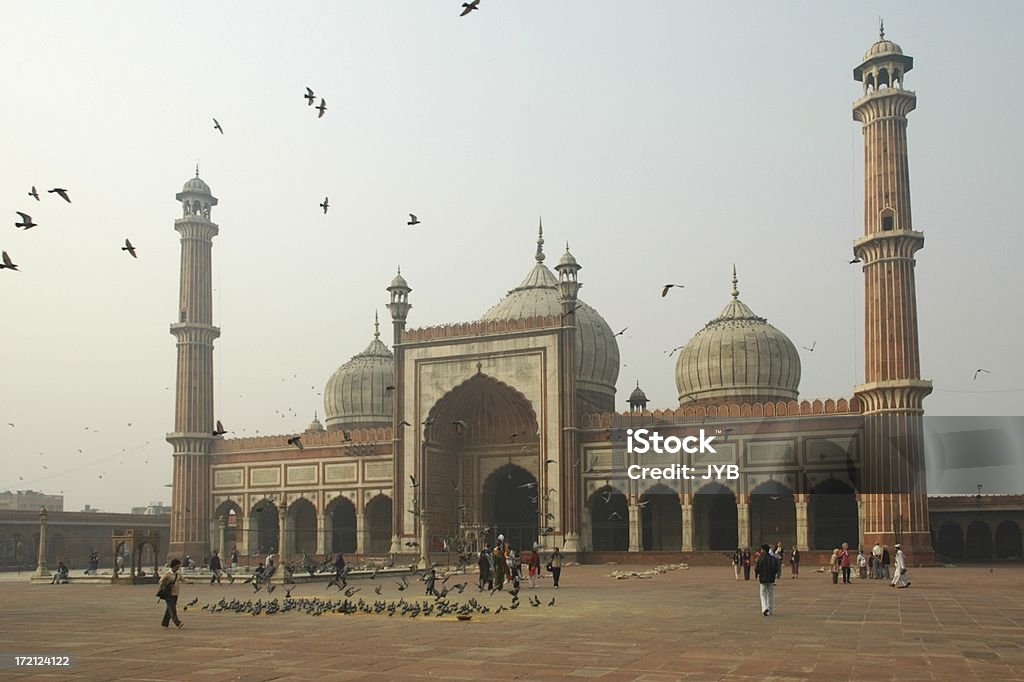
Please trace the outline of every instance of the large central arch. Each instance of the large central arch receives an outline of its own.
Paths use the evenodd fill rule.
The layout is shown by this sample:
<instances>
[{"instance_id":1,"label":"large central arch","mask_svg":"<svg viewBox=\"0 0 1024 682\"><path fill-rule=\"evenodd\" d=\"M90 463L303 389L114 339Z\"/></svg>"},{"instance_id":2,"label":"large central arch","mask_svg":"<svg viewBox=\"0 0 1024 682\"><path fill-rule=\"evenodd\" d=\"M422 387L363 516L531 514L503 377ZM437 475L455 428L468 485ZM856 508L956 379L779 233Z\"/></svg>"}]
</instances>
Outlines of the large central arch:
<instances>
[{"instance_id":1,"label":"large central arch","mask_svg":"<svg viewBox=\"0 0 1024 682\"><path fill-rule=\"evenodd\" d=\"M645 492L640 501L642 512L642 546L643 550L680 551L682 543L682 525L681 504L677 492L662 484L658 484Z\"/></svg>"},{"instance_id":2,"label":"large central arch","mask_svg":"<svg viewBox=\"0 0 1024 682\"><path fill-rule=\"evenodd\" d=\"M250 554L267 554L279 551L279 525L278 508L273 502L264 499L254 505L250 512L250 536L248 544Z\"/></svg>"},{"instance_id":3,"label":"large central arch","mask_svg":"<svg viewBox=\"0 0 1024 682\"><path fill-rule=\"evenodd\" d=\"M709 483L700 488L693 497L694 537L694 548L700 550L736 550L738 542L738 518L735 494L727 487L717 483Z\"/></svg>"},{"instance_id":4,"label":"large central arch","mask_svg":"<svg viewBox=\"0 0 1024 682\"><path fill-rule=\"evenodd\" d=\"M547 468L543 464L547 454L541 452L538 421L530 400L513 388L480 371L444 395L429 412L424 432L425 440L420 446L424 466L418 477L424 503L420 521L426 524L426 536L433 549L440 549L443 538L459 538L494 525L518 548L529 547L537 540L542 519L545 526L559 527L558 511L550 506L558 498L549 494L551 488L559 488L557 478L546 479Z\"/></svg>"},{"instance_id":5,"label":"large central arch","mask_svg":"<svg viewBox=\"0 0 1024 682\"><path fill-rule=\"evenodd\" d=\"M810 542L810 549L829 550L841 547L844 542L855 548L860 546L860 541L857 499L853 488L848 484L832 477L812 487L810 493L808 507L808 519Z\"/></svg>"},{"instance_id":6,"label":"large central arch","mask_svg":"<svg viewBox=\"0 0 1024 682\"><path fill-rule=\"evenodd\" d=\"M774 547L778 542L782 542L785 549L796 546L796 509L794 495L790 489L777 481L769 480L757 486L751 492L749 505L751 543L755 546L768 544Z\"/></svg>"}]
</instances>

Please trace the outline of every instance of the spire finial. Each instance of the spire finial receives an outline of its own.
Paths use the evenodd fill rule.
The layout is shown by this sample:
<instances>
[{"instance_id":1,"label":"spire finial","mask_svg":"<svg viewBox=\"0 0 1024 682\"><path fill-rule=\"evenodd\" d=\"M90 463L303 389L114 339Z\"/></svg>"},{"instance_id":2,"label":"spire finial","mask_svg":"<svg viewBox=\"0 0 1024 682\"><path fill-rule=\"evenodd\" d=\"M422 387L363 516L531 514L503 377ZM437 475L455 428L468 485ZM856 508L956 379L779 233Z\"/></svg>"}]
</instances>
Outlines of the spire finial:
<instances>
[{"instance_id":1,"label":"spire finial","mask_svg":"<svg viewBox=\"0 0 1024 682\"><path fill-rule=\"evenodd\" d=\"M380 334L379 327L379 317L377 312L375 311L374 334L374 339L379 339Z\"/></svg>"},{"instance_id":2,"label":"spire finial","mask_svg":"<svg viewBox=\"0 0 1024 682\"><path fill-rule=\"evenodd\" d=\"M539 263L541 263L545 260L545 256L543 250L544 239L543 238L543 233L542 218L539 218L539 225L537 245L537 251L534 259Z\"/></svg>"},{"instance_id":3,"label":"spire finial","mask_svg":"<svg viewBox=\"0 0 1024 682\"><path fill-rule=\"evenodd\" d=\"M880 15L879 20L879 40L881 41L885 39L884 22L883 18Z\"/></svg>"},{"instance_id":4,"label":"spire finial","mask_svg":"<svg viewBox=\"0 0 1024 682\"><path fill-rule=\"evenodd\" d=\"M636 387L639 388L639 381L637 378L636 383Z\"/></svg>"},{"instance_id":5,"label":"spire finial","mask_svg":"<svg viewBox=\"0 0 1024 682\"><path fill-rule=\"evenodd\" d=\"M195 175L196 178L199 178L199 163L197 159L197 161Z\"/></svg>"},{"instance_id":6,"label":"spire finial","mask_svg":"<svg viewBox=\"0 0 1024 682\"><path fill-rule=\"evenodd\" d=\"M738 298L739 292L737 287L738 281L735 264L733 264L732 283L732 289L731 294L734 300Z\"/></svg>"}]
</instances>

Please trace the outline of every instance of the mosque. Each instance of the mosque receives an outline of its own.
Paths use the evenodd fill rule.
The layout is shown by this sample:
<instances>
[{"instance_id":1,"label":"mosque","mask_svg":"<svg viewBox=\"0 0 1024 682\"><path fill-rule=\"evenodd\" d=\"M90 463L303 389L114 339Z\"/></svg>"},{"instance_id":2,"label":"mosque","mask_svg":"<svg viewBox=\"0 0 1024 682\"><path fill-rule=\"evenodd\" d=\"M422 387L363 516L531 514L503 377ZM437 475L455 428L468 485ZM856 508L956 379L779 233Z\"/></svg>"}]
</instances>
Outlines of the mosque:
<instances>
[{"instance_id":1,"label":"mosque","mask_svg":"<svg viewBox=\"0 0 1024 682\"><path fill-rule=\"evenodd\" d=\"M715 553L777 541L809 551L900 542L916 564L933 560L922 438L923 401L932 387L920 374L914 266L925 235L914 229L911 212L906 126L917 96L903 85L914 60L881 34L852 73L863 89L852 116L863 125L865 161L865 227L852 249L864 273L865 381L837 400L800 398L801 361L793 341L742 301L735 270L721 310L681 348L675 368L679 405L652 410L639 384L628 397L629 411L616 412L620 355L614 333L597 309L579 299L581 264L567 249L550 269L541 228L525 278L475 322L407 328L414 290L399 270L386 288L392 330L382 333L376 320L367 346L325 379L323 424L315 418L295 445L294 434L228 439L214 434L213 347L220 330L212 325L211 248L219 227L210 220L217 200L197 173L177 195L184 213L175 223L182 244L180 317L170 328L177 341L177 384L174 432L168 434L174 462L170 553L202 556L217 547L250 555L271 552L319 555L339 550L364 557L402 556L402 561L485 545L501 533L520 548L536 542L585 560L620 553ZM643 466L734 464L740 473L734 480L632 480L625 473L641 456L626 451L626 429L643 427L681 438L705 430L717 436L715 452L643 456Z\"/></svg>"}]
</instances>

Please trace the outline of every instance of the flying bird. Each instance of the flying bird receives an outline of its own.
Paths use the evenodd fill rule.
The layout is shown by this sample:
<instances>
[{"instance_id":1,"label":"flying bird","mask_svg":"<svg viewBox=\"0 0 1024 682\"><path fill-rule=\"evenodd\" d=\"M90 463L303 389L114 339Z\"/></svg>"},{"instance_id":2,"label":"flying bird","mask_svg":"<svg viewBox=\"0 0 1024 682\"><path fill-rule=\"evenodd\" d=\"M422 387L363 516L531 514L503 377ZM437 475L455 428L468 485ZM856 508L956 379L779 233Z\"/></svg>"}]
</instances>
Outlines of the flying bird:
<instances>
[{"instance_id":1,"label":"flying bird","mask_svg":"<svg viewBox=\"0 0 1024 682\"><path fill-rule=\"evenodd\" d=\"M397 388L393 385L389 385L384 388L385 393L389 393Z\"/></svg>"},{"instance_id":2,"label":"flying bird","mask_svg":"<svg viewBox=\"0 0 1024 682\"><path fill-rule=\"evenodd\" d=\"M27 230L38 225L32 221L31 216L25 213L18 211L15 212L21 217L21 222L16 222L14 227L19 227Z\"/></svg>"},{"instance_id":3,"label":"flying bird","mask_svg":"<svg viewBox=\"0 0 1024 682\"><path fill-rule=\"evenodd\" d=\"M463 10L460 15L461 18L469 14L473 11L479 9L480 0L471 0L471 2L465 3L462 4Z\"/></svg>"},{"instance_id":4,"label":"flying bird","mask_svg":"<svg viewBox=\"0 0 1024 682\"><path fill-rule=\"evenodd\" d=\"M31 191L27 194L30 196L34 198L38 201L40 201L40 198L37 191L35 186L34 185L31 187Z\"/></svg>"},{"instance_id":5,"label":"flying bird","mask_svg":"<svg viewBox=\"0 0 1024 682\"><path fill-rule=\"evenodd\" d=\"M307 106L313 106L314 102L316 98L314 93L312 89L307 86L306 89L306 93L304 97L307 101Z\"/></svg>"},{"instance_id":6,"label":"flying bird","mask_svg":"<svg viewBox=\"0 0 1024 682\"><path fill-rule=\"evenodd\" d=\"M409 215L410 219L407 223L407 225L411 226L415 225L420 224L420 222L416 215L415 215L411 213Z\"/></svg>"},{"instance_id":7,"label":"flying bird","mask_svg":"<svg viewBox=\"0 0 1024 682\"><path fill-rule=\"evenodd\" d=\"M455 426L456 434L461 435L468 426L464 420L459 419L452 422L453 426Z\"/></svg>"},{"instance_id":8,"label":"flying bird","mask_svg":"<svg viewBox=\"0 0 1024 682\"><path fill-rule=\"evenodd\" d=\"M18 265L14 264L11 260L7 252L3 251L0 259L2 259L2 263L0 263L0 269L11 269L17 271L18 269Z\"/></svg>"},{"instance_id":9,"label":"flying bird","mask_svg":"<svg viewBox=\"0 0 1024 682\"><path fill-rule=\"evenodd\" d=\"M319 206L323 209L323 213L326 214L328 210L329 206L329 199L326 195L324 200Z\"/></svg>"},{"instance_id":10,"label":"flying bird","mask_svg":"<svg viewBox=\"0 0 1024 682\"><path fill-rule=\"evenodd\" d=\"M223 129L219 123L216 118L213 118L214 126L215 130L219 131L221 134L225 134L224 133Z\"/></svg>"},{"instance_id":11,"label":"flying bird","mask_svg":"<svg viewBox=\"0 0 1024 682\"><path fill-rule=\"evenodd\" d=\"M621 520L623 517L618 512L614 512L609 516L609 520L617 518Z\"/></svg>"},{"instance_id":12,"label":"flying bird","mask_svg":"<svg viewBox=\"0 0 1024 682\"><path fill-rule=\"evenodd\" d=\"M412 425L408 421L402 420L399 425L402 426L411 427Z\"/></svg>"},{"instance_id":13,"label":"flying bird","mask_svg":"<svg viewBox=\"0 0 1024 682\"><path fill-rule=\"evenodd\" d=\"M518 433L514 432L510 435L509 441L512 442L515 440L518 435Z\"/></svg>"},{"instance_id":14,"label":"flying bird","mask_svg":"<svg viewBox=\"0 0 1024 682\"><path fill-rule=\"evenodd\" d=\"M816 346L816 339L813 343L812 341L812 346L810 347L803 346L804 349L813 352Z\"/></svg>"},{"instance_id":15,"label":"flying bird","mask_svg":"<svg viewBox=\"0 0 1024 682\"><path fill-rule=\"evenodd\" d=\"M972 381L976 380L977 377L979 373L991 373L989 370L980 368L975 371L974 377L973 375ZM5 260L6 262L6 257Z\"/></svg>"},{"instance_id":16,"label":"flying bird","mask_svg":"<svg viewBox=\"0 0 1024 682\"><path fill-rule=\"evenodd\" d=\"M661 297L666 297L670 289L676 287L680 288L684 288L685 285L671 284L665 284L662 290Z\"/></svg>"},{"instance_id":17,"label":"flying bird","mask_svg":"<svg viewBox=\"0 0 1024 682\"><path fill-rule=\"evenodd\" d=\"M613 338L619 336L623 335L628 329L628 327L625 327L620 331L613 335Z\"/></svg>"},{"instance_id":18,"label":"flying bird","mask_svg":"<svg viewBox=\"0 0 1024 682\"><path fill-rule=\"evenodd\" d=\"M685 344L675 348L670 351L665 351L667 352L669 357L671 357L676 352L685 347Z\"/></svg>"},{"instance_id":19,"label":"flying bird","mask_svg":"<svg viewBox=\"0 0 1024 682\"><path fill-rule=\"evenodd\" d=\"M72 203L69 197L66 189L62 188L54 188L47 191L47 193L56 193L67 202Z\"/></svg>"},{"instance_id":20,"label":"flying bird","mask_svg":"<svg viewBox=\"0 0 1024 682\"><path fill-rule=\"evenodd\" d=\"M121 251L127 251L132 257L137 259L136 251L135 247L131 244L130 240L126 238L125 241L125 246L121 247Z\"/></svg>"},{"instance_id":21,"label":"flying bird","mask_svg":"<svg viewBox=\"0 0 1024 682\"><path fill-rule=\"evenodd\" d=\"M607 491L603 493L602 493L601 497L604 502L605 503L609 503L612 497L612 493L611 491Z\"/></svg>"},{"instance_id":22,"label":"flying bird","mask_svg":"<svg viewBox=\"0 0 1024 682\"><path fill-rule=\"evenodd\" d=\"M215 429L211 434L215 436L220 436L226 434L226 431L223 426L220 420L217 420Z\"/></svg>"},{"instance_id":23,"label":"flying bird","mask_svg":"<svg viewBox=\"0 0 1024 682\"><path fill-rule=\"evenodd\" d=\"M301 441L301 436L295 436L288 439L287 442L288 445L292 445L301 451L304 447Z\"/></svg>"},{"instance_id":24,"label":"flying bird","mask_svg":"<svg viewBox=\"0 0 1024 682\"><path fill-rule=\"evenodd\" d=\"M411 487L415 488L419 485L413 475L409 476L411 483Z\"/></svg>"},{"instance_id":25,"label":"flying bird","mask_svg":"<svg viewBox=\"0 0 1024 682\"><path fill-rule=\"evenodd\" d=\"M327 109L325 101L322 97L319 102L321 103L315 108L319 111L318 118L322 118L324 114Z\"/></svg>"},{"instance_id":26,"label":"flying bird","mask_svg":"<svg viewBox=\"0 0 1024 682\"><path fill-rule=\"evenodd\" d=\"M853 264L860 263L863 261L858 257L859 258L855 258L849 261L849 264Z\"/></svg>"},{"instance_id":27,"label":"flying bird","mask_svg":"<svg viewBox=\"0 0 1024 682\"><path fill-rule=\"evenodd\" d=\"M566 317L571 315L575 315L575 312L578 307L578 304L574 304L571 308L564 313L560 316L564 319Z\"/></svg>"},{"instance_id":28,"label":"flying bird","mask_svg":"<svg viewBox=\"0 0 1024 682\"><path fill-rule=\"evenodd\" d=\"M517 487L520 487L518 488L531 489L535 487L536 487L537 483L535 482L528 482Z\"/></svg>"}]
</instances>

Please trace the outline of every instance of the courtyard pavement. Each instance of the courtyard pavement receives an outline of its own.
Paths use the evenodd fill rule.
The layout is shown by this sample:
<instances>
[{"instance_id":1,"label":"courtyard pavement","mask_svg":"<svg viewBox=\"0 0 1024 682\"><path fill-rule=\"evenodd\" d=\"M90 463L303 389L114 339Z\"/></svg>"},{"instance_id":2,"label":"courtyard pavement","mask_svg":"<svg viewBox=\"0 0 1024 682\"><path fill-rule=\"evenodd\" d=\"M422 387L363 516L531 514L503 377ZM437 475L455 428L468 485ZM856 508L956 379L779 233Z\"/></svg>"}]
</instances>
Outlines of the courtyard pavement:
<instances>
[{"instance_id":1,"label":"courtyard pavement","mask_svg":"<svg viewBox=\"0 0 1024 682\"><path fill-rule=\"evenodd\" d=\"M519 609L460 622L453 618L326 614L318 618L299 613L257 616L203 611L201 607L222 597L248 599L253 594L249 585L216 586L195 582L182 587L181 605L198 596L199 604L180 614L186 625L180 630L159 628L163 604L155 599L155 586L39 585L8 579L0 581L0 654L74 655L76 669L0 670L0 679L131 680L478 680L540 680L593 678L603 680L1003 680L1024 679L1024 566L1003 565L911 570L912 587L897 591L881 581L855 579L852 585L835 585L823 574L808 573L793 581L786 572L776 589L776 614L765 618L760 612L757 582L734 582L731 566L681 569L648 579L613 580L612 570L648 570L650 566L570 566L563 570L562 588L556 591L546 579L536 590L543 604L535 609L526 601L532 590L524 586ZM419 582L400 594L394 580L352 580L364 599L423 598ZM479 595L472 587L448 599L462 602L474 596L493 609L512 600L507 594ZM323 583L298 585L292 597L327 595ZM383 597L373 595L375 585L383 584Z\"/></svg>"}]
</instances>

